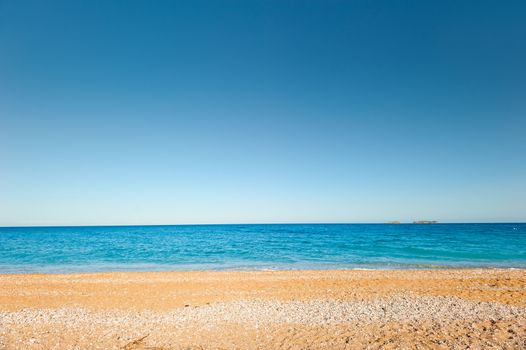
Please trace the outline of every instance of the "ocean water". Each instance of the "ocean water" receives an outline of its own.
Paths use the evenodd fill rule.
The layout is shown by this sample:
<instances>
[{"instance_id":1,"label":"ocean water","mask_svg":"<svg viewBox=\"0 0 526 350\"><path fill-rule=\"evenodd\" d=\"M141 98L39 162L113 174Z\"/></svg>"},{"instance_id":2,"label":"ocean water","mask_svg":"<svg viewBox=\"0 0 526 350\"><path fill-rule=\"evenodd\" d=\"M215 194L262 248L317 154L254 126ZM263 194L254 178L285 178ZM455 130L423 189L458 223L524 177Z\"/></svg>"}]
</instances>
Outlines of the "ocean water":
<instances>
[{"instance_id":1,"label":"ocean water","mask_svg":"<svg viewBox=\"0 0 526 350\"><path fill-rule=\"evenodd\" d=\"M197 225L151 226L73 227L20 227L0 228L0 273L55 273L113 271L223 270L278 269L338 269L349 268L386 269L461 267L489 267L526 268L526 224L438 224L428 225L406 224L309 224L277 225Z\"/></svg>"}]
</instances>

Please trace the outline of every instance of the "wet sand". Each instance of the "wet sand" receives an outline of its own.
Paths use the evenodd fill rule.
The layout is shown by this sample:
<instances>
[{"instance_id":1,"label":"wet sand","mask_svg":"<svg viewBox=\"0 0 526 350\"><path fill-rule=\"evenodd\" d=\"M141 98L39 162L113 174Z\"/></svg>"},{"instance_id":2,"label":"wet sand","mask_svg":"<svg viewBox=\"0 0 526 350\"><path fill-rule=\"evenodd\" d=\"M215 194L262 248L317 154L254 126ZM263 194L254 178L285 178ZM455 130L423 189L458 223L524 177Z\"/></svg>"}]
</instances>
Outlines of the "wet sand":
<instances>
[{"instance_id":1,"label":"wet sand","mask_svg":"<svg viewBox=\"0 0 526 350\"><path fill-rule=\"evenodd\" d=\"M526 349L526 270L468 270L308 271L206 272L110 273L55 275L0 275L0 349L311 349L396 349L429 348L438 349L465 348Z\"/></svg>"}]
</instances>

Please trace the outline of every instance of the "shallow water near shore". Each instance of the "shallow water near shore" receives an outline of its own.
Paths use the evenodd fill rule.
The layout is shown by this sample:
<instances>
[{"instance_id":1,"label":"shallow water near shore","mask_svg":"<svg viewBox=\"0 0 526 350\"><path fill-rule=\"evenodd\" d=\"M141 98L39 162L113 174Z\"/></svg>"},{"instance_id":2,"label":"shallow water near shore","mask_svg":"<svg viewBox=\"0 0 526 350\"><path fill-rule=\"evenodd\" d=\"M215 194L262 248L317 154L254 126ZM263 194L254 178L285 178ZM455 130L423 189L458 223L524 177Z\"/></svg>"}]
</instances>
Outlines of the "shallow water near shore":
<instances>
[{"instance_id":1,"label":"shallow water near shore","mask_svg":"<svg viewBox=\"0 0 526 350\"><path fill-rule=\"evenodd\" d=\"M216 270L303 269L382 269L476 267L526 268L526 224L438 224L428 225L406 224L289 224L263 225L199 225L76 227L18 227L0 228L0 273L53 273L119 271Z\"/></svg>"}]
</instances>

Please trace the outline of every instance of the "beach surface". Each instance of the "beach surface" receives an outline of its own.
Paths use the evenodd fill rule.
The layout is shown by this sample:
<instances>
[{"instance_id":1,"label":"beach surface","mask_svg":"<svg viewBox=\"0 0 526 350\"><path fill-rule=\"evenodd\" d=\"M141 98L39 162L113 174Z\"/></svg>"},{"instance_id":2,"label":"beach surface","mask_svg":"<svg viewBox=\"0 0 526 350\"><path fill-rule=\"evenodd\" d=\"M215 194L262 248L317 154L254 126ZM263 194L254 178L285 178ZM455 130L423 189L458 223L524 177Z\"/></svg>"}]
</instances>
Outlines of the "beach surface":
<instances>
[{"instance_id":1,"label":"beach surface","mask_svg":"<svg viewBox=\"0 0 526 350\"><path fill-rule=\"evenodd\" d=\"M469 270L384 270L181 272L101 273L84 274L0 275L0 349L352 349L446 349L455 348L494 349L526 349L526 269L474 269Z\"/></svg>"}]
</instances>

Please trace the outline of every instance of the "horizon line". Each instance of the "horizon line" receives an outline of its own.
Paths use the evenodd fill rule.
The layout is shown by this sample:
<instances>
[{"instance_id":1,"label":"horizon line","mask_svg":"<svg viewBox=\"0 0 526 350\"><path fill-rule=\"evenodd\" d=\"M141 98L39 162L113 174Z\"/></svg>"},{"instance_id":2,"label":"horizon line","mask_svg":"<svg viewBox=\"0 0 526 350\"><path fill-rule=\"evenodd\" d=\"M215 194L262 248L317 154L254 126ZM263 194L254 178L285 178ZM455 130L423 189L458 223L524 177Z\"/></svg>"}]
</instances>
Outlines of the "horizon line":
<instances>
[{"instance_id":1,"label":"horizon line","mask_svg":"<svg viewBox=\"0 0 526 350\"><path fill-rule=\"evenodd\" d=\"M481 222L471 221L454 222L448 221L441 222L437 221L433 223L418 223L417 221L429 221L427 220L415 220L416 221L399 222L288 222L250 223L201 223L157 224L116 224L70 225L12 225L6 226L0 225L0 228L38 228L83 227L140 227L163 226L212 226L257 225L428 225L461 224L526 224L526 221L485 221Z\"/></svg>"}]
</instances>

